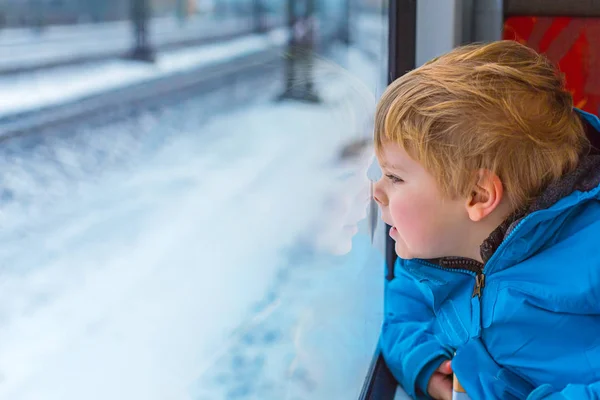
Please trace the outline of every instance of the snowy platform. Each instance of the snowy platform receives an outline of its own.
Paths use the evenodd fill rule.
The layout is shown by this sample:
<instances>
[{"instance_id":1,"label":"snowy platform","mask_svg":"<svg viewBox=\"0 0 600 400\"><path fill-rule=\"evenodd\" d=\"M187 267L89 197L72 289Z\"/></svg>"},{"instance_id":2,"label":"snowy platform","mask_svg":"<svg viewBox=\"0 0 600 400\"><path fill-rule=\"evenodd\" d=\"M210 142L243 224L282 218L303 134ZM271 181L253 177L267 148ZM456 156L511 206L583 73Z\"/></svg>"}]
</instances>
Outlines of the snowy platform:
<instances>
[{"instance_id":1,"label":"snowy platform","mask_svg":"<svg viewBox=\"0 0 600 400\"><path fill-rule=\"evenodd\" d=\"M123 56L133 48L133 29L130 21L117 21L108 23L88 24L49 27L38 33L31 29L20 29L0 30L0 73L80 61ZM252 19L248 17L227 17L217 18L209 16L193 17L182 23L174 17L164 17L151 20L149 28L150 41L155 48L162 49L185 43L191 44L226 39L236 35L248 34L252 32ZM273 20L273 24L281 22Z\"/></svg>"},{"instance_id":2,"label":"snowy platform","mask_svg":"<svg viewBox=\"0 0 600 400\"><path fill-rule=\"evenodd\" d=\"M0 97L0 122L13 116L71 102L145 82L167 77L179 73L227 63L234 59L266 50L282 48L287 39L285 30L279 29L263 35L250 35L220 43L186 48L160 53L155 64L147 64L121 60L103 61L86 65L69 66L43 70L15 76L0 76L0 91L12 95Z\"/></svg>"}]
</instances>

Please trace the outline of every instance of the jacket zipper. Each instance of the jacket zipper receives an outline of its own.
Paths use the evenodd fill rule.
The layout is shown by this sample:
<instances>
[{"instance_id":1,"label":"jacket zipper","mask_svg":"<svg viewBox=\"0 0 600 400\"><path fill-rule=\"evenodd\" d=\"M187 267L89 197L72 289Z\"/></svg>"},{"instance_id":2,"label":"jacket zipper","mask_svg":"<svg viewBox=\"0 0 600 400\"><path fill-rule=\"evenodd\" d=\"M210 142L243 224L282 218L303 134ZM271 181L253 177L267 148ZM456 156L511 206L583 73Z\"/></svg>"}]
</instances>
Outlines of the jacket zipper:
<instances>
[{"instance_id":1,"label":"jacket zipper","mask_svg":"<svg viewBox=\"0 0 600 400\"><path fill-rule=\"evenodd\" d=\"M472 312L471 317L474 325L469 330L470 337L479 337L481 330L480 299L482 294L482 290L485 284L485 276L482 270L476 272L471 270L456 268L443 267L423 260L414 260L421 264L442 270L447 271L459 272L460 273L467 274L475 278L475 284L471 302ZM466 259L463 264L467 263Z\"/></svg>"},{"instance_id":2,"label":"jacket zipper","mask_svg":"<svg viewBox=\"0 0 600 400\"><path fill-rule=\"evenodd\" d=\"M446 267L439 265L440 266L430 263L426 264L448 271L456 271L469 274L475 277L475 282L473 290L472 297L477 297L481 298L482 292L485 285L485 275L483 272L483 265L479 266L480 263L474 260L467 259L463 260L460 259L451 261L456 265L461 265L476 264L476 270L460 268Z\"/></svg>"},{"instance_id":3,"label":"jacket zipper","mask_svg":"<svg viewBox=\"0 0 600 400\"><path fill-rule=\"evenodd\" d=\"M481 271L476 274L475 279L475 283L472 298L479 297L477 298L481 299L486 282L485 267L489 265L489 261L493 259L496 254L498 254L499 250L503 247L518 230L522 225L528 218L528 216L520 221L513 229L510 233L502 242L498 247L488 262L484 266Z\"/></svg>"},{"instance_id":4,"label":"jacket zipper","mask_svg":"<svg viewBox=\"0 0 600 400\"><path fill-rule=\"evenodd\" d=\"M483 290L485 286L485 274L482 272L475 276L475 283L474 290L472 296L472 298L477 297L481 298Z\"/></svg>"},{"instance_id":5,"label":"jacket zipper","mask_svg":"<svg viewBox=\"0 0 600 400\"><path fill-rule=\"evenodd\" d=\"M486 276L485 272L486 268L494 258L499 251L519 229L528 218L529 220L529 215L521 220L513 229L507 237L503 241L482 269L476 272L468 269L445 267L422 260L416 260L418 263L438 269L446 271L453 271L471 275L475 278L475 282L472 295L472 298L477 297L481 299L486 282ZM460 264L467 264L472 261L464 260L455 260L455 263Z\"/></svg>"},{"instance_id":6,"label":"jacket zipper","mask_svg":"<svg viewBox=\"0 0 600 400\"><path fill-rule=\"evenodd\" d=\"M446 271L453 271L468 274L472 276L476 276L476 273L470 270L465 269L455 268L444 267L421 259L415 259L413 261L421 264L427 266Z\"/></svg>"},{"instance_id":7,"label":"jacket zipper","mask_svg":"<svg viewBox=\"0 0 600 400\"><path fill-rule=\"evenodd\" d=\"M471 299L471 311L472 325L470 329L470 337L475 338L481 336L481 300L486 283L486 274L489 270L490 265L493 265L497 256L510 240L526 221L530 218L530 214L522 219L513 229L498 247L490 259L480 268L475 268L475 271L469 269L446 267L419 259L414 261L426 266L446 271L452 271L470 275L475 278L475 282ZM465 266L474 262L467 259L463 260L453 260L456 265L461 265Z\"/></svg>"}]
</instances>

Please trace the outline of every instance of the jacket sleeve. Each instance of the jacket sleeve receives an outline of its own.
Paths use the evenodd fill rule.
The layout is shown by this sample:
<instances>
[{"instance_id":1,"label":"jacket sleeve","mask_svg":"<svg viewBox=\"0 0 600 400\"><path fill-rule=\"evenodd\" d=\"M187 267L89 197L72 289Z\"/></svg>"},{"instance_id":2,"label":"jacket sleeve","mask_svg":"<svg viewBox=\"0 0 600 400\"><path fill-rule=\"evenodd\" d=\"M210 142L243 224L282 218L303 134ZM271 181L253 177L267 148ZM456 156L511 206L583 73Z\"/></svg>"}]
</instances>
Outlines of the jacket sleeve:
<instances>
[{"instance_id":1,"label":"jacket sleeve","mask_svg":"<svg viewBox=\"0 0 600 400\"><path fill-rule=\"evenodd\" d=\"M425 296L421 291L416 280L405 271L400 265L403 260L397 260L395 267L395 277L390 281L386 283L385 294L385 312L380 343L383 356L391 372L408 394L414 398L429 398L425 395L428 382L433 373L444 360L451 359L451 354L449 350L444 348L431 331L434 318L434 313Z\"/></svg>"},{"instance_id":2,"label":"jacket sleeve","mask_svg":"<svg viewBox=\"0 0 600 400\"><path fill-rule=\"evenodd\" d=\"M551 384L546 384L539 387L530 394L527 400L594 400L600 398L600 382L596 382L588 385L580 384L571 384L566 386L563 390L559 391L553 388Z\"/></svg>"}]
</instances>

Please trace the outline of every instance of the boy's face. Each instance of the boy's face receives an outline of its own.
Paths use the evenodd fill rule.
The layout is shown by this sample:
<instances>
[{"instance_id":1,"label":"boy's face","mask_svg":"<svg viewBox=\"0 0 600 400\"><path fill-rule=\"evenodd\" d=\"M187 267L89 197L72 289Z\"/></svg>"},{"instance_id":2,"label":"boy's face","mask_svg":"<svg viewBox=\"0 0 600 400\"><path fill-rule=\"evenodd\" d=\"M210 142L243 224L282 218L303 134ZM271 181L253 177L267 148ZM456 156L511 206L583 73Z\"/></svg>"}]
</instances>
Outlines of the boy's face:
<instances>
[{"instance_id":1,"label":"boy's face","mask_svg":"<svg viewBox=\"0 0 600 400\"><path fill-rule=\"evenodd\" d=\"M373 195L382 212L382 219L391 226L390 235L396 242L395 249L398 256L404 259L420 258L427 259L463 254L465 250L466 237L469 218L465 206L465 200L444 198L433 176L414 160L398 144L386 143L377 157L382 171L382 177L375 183Z\"/></svg>"}]
</instances>

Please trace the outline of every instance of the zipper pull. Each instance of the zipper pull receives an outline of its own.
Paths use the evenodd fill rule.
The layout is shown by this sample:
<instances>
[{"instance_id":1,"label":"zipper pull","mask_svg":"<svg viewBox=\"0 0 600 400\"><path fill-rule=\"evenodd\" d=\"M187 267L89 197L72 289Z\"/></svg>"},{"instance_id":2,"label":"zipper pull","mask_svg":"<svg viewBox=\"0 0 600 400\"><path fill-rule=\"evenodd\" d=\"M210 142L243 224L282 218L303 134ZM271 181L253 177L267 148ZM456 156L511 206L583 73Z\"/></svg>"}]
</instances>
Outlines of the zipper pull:
<instances>
[{"instance_id":1,"label":"zipper pull","mask_svg":"<svg viewBox=\"0 0 600 400\"><path fill-rule=\"evenodd\" d=\"M481 297L483 289L485 286L485 274L481 273L478 273L476 277L475 287L474 288L472 297Z\"/></svg>"}]
</instances>

